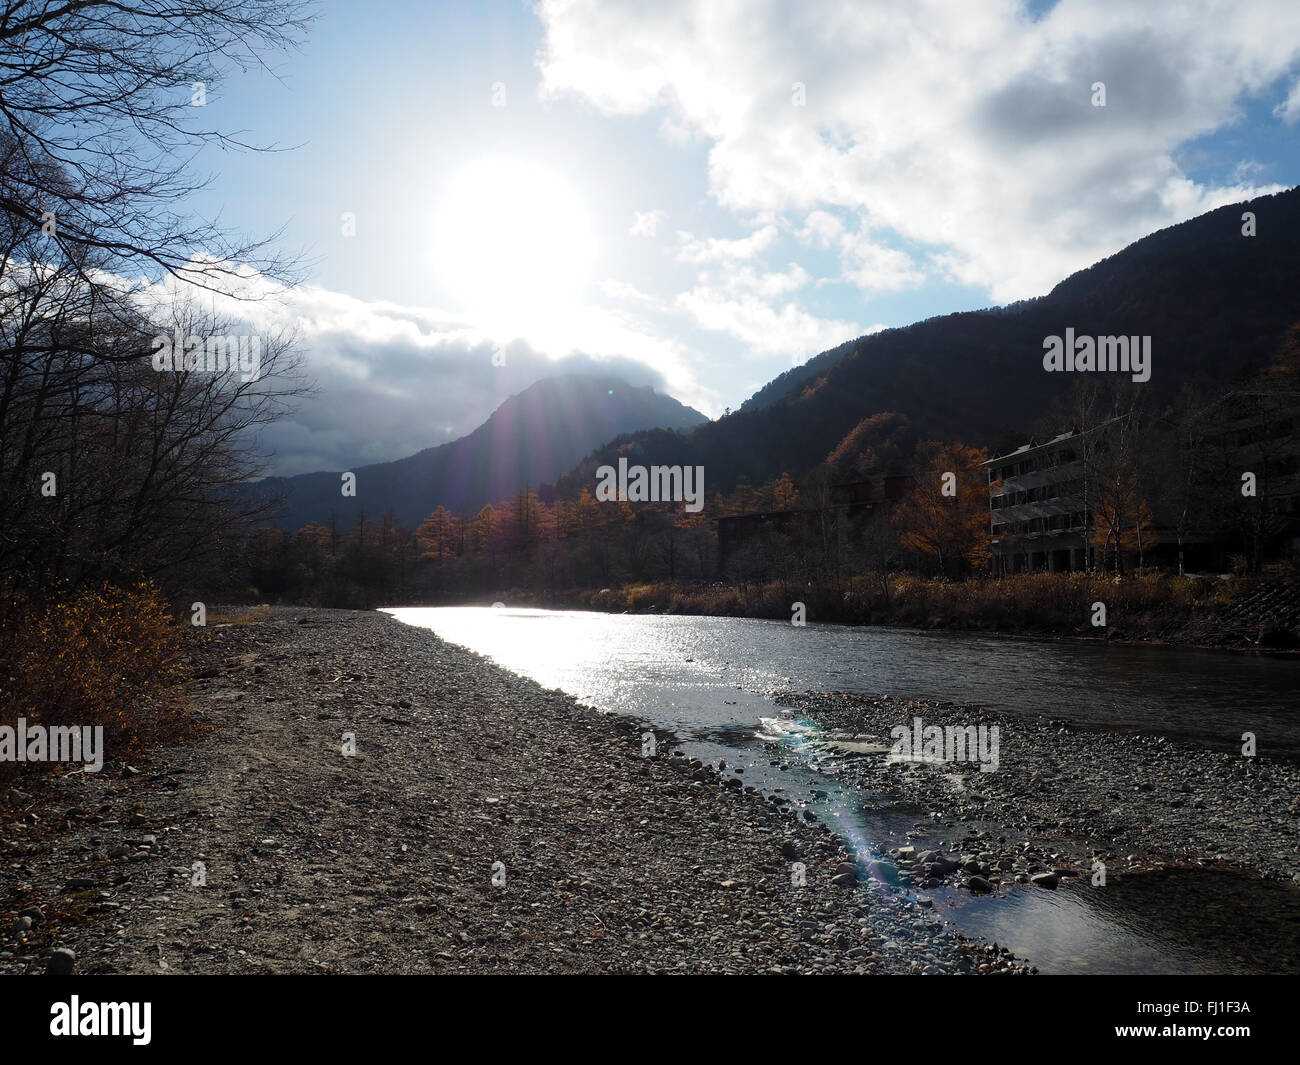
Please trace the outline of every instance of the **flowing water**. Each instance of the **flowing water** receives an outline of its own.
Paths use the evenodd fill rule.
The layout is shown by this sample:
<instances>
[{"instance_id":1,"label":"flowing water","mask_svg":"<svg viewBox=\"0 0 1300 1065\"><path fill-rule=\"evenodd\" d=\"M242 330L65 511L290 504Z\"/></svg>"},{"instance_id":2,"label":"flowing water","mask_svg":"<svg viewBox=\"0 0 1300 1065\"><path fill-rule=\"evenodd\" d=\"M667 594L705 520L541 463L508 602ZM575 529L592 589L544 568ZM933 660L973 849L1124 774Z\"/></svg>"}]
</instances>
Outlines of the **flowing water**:
<instances>
[{"instance_id":1,"label":"flowing water","mask_svg":"<svg viewBox=\"0 0 1300 1065\"><path fill-rule=\"evenodd\" d=\"M826 750L813 727L794 719L771 699L777 691L847 691L983 705L1005 715L1048 716L1084 727L1155 733L1221 750L1237 750L1231 738L1249 730L1269 741L1260 754L1300 761L1300 702L1294 693L1300 662L1173 649L1105 646L1075 641L1032 641L980 635L841 626L798 626L767 620L490 608L400 608L390 611L401 621L426 628L534 680L606 711L634 715L677 734L690 754L743 767L746 782L770 791L812 794L815 808L868 860L890 865L880 852L923 814L893 796L847 795L818 765ZM1120 890L1017 891L999 898L977 898L955 889L932 892L945 917L960 929L1006 945L1047 972L1239 972L1259 964L1241 953L1252 915L1267 913L1271 923L1257 934L1276 941L1276 927L1300 927L1300 890L1239 876L1226 893L1222 874L1183 872L1133 879ZM1228 932L1188 939L1189 920L1209 914L1216 929L1231 918ZM798 756L795 766L773 768L769 745L775 741ZM1229 914L1216 900L1231 899Z\"/></svg>"}]
</instances>

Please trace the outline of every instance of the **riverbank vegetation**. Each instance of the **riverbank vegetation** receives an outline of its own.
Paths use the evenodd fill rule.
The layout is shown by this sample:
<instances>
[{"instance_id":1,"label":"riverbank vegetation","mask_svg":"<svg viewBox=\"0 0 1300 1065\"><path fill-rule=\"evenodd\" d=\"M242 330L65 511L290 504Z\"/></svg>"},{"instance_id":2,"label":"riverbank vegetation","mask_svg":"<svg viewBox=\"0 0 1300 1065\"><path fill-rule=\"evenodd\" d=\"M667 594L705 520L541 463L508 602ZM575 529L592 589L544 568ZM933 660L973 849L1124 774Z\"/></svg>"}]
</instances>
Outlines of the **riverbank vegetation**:
<instances>
[{"instance_id":1,"label":"riverbank vegetation","mask_svg":"<svg viewBox=\"0 0 1300 1065\"><path fill-rule=\"evenodd\" d=\"M791 622L796 604L802 604L807 623L878 624L914 628L940 628L1040 635L1064 635L1107 640L1153 641L1239 649L1288 650L1300 647L1300 577L1291 566L1275 566L1259 577L1224 575L1181 576L1147 571L1122 578L1081 573L1031 573L956 581L902 574L890 575L886 588L876 579L850 578L838 592L777 582L729 585L649 583L539 597L525 589L506 590L501 601L517 606L598 610L619 613L654 613L762 618ZM1092 625L1096 602L1106 605L1106 625Z\"/></svg>"},{"instance_id":2,"label":"riverbank vegetation","mask_svg":"<svg viewBox=\"0 0 1300 1065\"><path fill-rule=\"evenodd\" d=\"M804 602L808 619L855 624L885 624L924 628L949 628L1044 634L1069 634L1109 639L1145 639L1274 647L1295 647L1293 626L1300 590L1270 609L1256 599L1297 585L1293 567L1274 567L1259 579L1226 575L1185 576L1148 572L1121 578L1074 573L1032 573L956 581L900 574L889 577L887 588L877 581L855 578L848 581L839 596L779 583L694 587L638 585L577 595L560 603L602 610L758 617L791 620L793 603ZM1093 626L1096 602L1106 605L1107 625Z\"/></svg>"},{"instance_id":3,"label":"riverbank vegetation","mask_svg":"<svg viewBox=\"0 0 1300 1065\"><path fill-rule=\"evenodd\" d=\"M39 601L14 600L0 616L0 661L5 663L0 685L0 722L13 728L22 720L28 732L36 728L103 728L103 750L110 750L115 761L128 762L197 732L198 726L189 715L181 683L190 674L188 637L156 585L144 582L125 589L106 584L93 588L47 589ZM0 781L24 771L65 771L70 767L55 761L20 762L0 759Z\"/></svg>"}]
</instances>

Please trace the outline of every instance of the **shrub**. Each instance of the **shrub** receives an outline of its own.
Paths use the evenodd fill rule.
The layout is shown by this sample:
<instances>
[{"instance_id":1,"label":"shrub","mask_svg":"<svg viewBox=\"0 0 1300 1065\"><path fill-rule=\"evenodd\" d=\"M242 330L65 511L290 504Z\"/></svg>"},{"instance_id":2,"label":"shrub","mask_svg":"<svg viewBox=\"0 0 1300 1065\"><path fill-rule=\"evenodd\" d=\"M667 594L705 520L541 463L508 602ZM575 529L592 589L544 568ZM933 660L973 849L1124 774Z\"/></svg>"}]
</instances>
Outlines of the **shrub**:
<instances>
[{"instance_id":1,"label":"shrub","mask_svg":"<svg viewBox=\"0 0 1300 1065\"><path fill-rule=\"evenodd\" d=\"M185 710L179 682L187 675L186 631L170 614L160 590L151 583L141 583L127 589L105 584L97 588L55 592L36 602L11 599L0 618L0 724L14 726L21 716L31 725L101 726L104 730L104 755L115 761L137 759L150 750L183 737L195 727ZM0 773L13 773L20 765L35 770L46 764L58 772L59 763L18 763L0 762Z\"/></svg>"}]
</instances>

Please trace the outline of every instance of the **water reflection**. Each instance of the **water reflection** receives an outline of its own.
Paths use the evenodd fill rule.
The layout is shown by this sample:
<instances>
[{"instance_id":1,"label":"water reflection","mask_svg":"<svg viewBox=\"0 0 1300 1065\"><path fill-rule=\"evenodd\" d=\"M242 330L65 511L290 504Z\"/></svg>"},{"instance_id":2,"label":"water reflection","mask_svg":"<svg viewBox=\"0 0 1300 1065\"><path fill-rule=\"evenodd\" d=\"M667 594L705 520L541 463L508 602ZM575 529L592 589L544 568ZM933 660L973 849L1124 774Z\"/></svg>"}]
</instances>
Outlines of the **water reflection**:
<instances>
[{"instance_id":1,"label":"water reflection","mask_svg":"<svg viewBox=\"0 0 1300 1065\"><path fill-rule=\"evenodd\" d=\"M1055 891L1024 887L999 898L978 899L955 887L932 893L952 909L949 917L967 933L979 934L1031 960L1045 973L1132 974L1300 974L1300 889L1231 872L1171 870L1160 873L1111 880L1105 887L1094 887L1086 880L1064 883Z\"/></svg>"},{"instance_id":2,"label":"water reflection","mask_svg":"<svg viewBox=\"0 0 1300 1065\"><path fill-rule=\"evenodd\" d=\"M1295 691L1300 661L1161 648L1111 647L1073 641L1029 641L962 633L920 633L891 629L809 625L801 628L780 622L750 619L600 614L595 612L473 608L402 608L391 612L401 620L425 626L549 687L558 687L593 705L643 716L661 725L693 734L734 724L754 725L774 711L765 694L779 690L840 690L948 700L988 706L1008 715L1048 715L1090 727L1145 730L1225 750L1239 750L1241 732L1252 731L1260 738L1259 754L1300 759L1300 701Z\"/></svg>"},{"instance_id":3,"label":"water reflection","mask_svg":"<svg viewBox=\"0 0 1300 1065\"><path fill-rule=\"evenodd\" d=\"M1300 758L1300 722L1294 690L1300 662L1152 648L1105 647L1065 641L1021 641L973 635L811 625L801 628L774 621L477 608L404 608L391 611L399 620L428 628L538 682L605 710L635 715L676 733L693 756L742 769L744 782L815 809L851 842L870 877L884 890L897 890L897 870L882 852L882 841L899 839L924 814L894 797L844 792L817 765L826 745L770 699L774 691L842 690L985 705L1009 716L1045 714L1089 727L1138 729L1236 751L1242 731L1256 731L1262 754ZM1065 884L1056 893L1034 888L979 899L955 888L932 893L955 926L1008 947L1047 973L1233 973L1297 971L1300 888L1199 870L1115 880L1105 888ZM771 743L803 757L773 760Z\"/></svg>"}]
</instances>

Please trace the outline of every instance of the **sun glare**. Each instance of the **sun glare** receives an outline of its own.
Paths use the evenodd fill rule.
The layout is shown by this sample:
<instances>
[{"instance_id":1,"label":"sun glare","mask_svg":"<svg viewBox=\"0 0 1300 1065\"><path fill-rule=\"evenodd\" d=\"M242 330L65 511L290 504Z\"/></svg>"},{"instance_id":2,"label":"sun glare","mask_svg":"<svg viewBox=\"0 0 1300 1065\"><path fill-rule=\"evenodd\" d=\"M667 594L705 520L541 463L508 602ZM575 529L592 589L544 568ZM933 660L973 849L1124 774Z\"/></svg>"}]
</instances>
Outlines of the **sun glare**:
<instances>
[{"instance_id":1,"label":"sun glare","mask_svg":"<svg viewBox=\"0 0 1300 1065\"><path fill-rule=\"evenodd\" d=\"M436 272L443 291L484 328L517 334L527 331L550 335L579 304L592 267L593 243L584 205L567 181L540 165L509 159L481 159L458 172L449 182L439 203L434 220L433 251Z\"/></svg>"}]
</instances>

